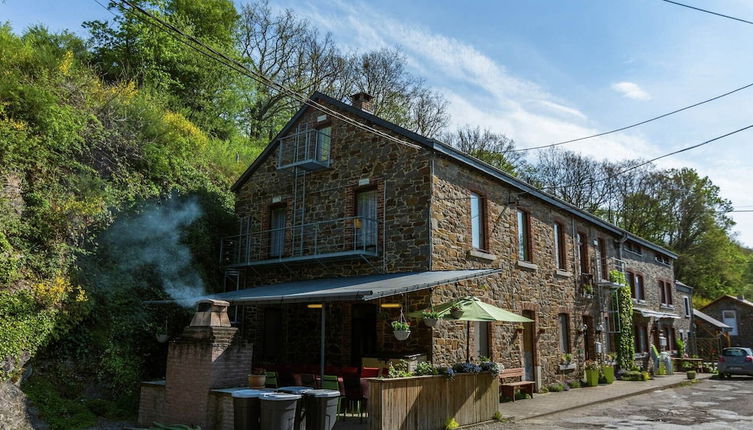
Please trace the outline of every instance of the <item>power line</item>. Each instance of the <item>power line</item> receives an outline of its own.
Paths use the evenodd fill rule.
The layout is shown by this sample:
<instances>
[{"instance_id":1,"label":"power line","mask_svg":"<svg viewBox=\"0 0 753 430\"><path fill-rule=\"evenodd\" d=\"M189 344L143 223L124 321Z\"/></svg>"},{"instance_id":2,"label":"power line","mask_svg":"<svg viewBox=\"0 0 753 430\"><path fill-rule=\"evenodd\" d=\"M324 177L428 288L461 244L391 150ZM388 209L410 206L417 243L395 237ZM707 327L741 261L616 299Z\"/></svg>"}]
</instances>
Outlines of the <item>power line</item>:
<instances>
[{"instance_id":1,"label":"power line","mask_svg":"<svg viewBox=\"0 0 753 430\"><path fill-rule=\"evenodd\" d=\"M723 14L693 6L674 1L670 0L661 0L661 1L683 7L710 14L713 15L729 19L741 22L748 24L753 24L753 22L748 20L743 19L728 15Z\"/></svg>"},{"instance_id":2,"label":"power line","mask_svg":"<svg viewBox=\"0 0 753 430\"><path fill-rule=\"evenodd\" d=\"M577 186L589 185L610 180L616 177L661 159L697 148L727 137L749 129L753 128L753 124L747 126L714 138L705 141L697 144L682 148L678 150L653 158L610 175L605 178L591 180L591 181L544 187L541 189L551 190L574 187Z\"/></svg>"},{"instance_id":3,"label":"power line","mask_svg":"<svg viewBox=\"0 0 753 430\"><path fill-rule=\"evenodd\" d=\"M509 150L508 152L520 152L541 149L554 147L566 144L585 140L603 136L619 132L655 121L681 112L719 99L749 88L753 86L753 82L714 97L704 100L700 102L677 109L639 122L622 127L588 136L572 139L551 144Z\"/></svg>"},{"instance_id":4,"label":"power line","mask_svg":"<svg viewBox=\"0 0 753 430\"><path fill-rule=\"evenodd\" d=\"M197 39L128 0L121 0L122 3L159 24L164 29L179 34L182 38L172 35L177 40L195 51L236 71L274 90L287 94L297 101L339 119L344 122L381 137L415 149L421 148L419 146L395 137L344 115L330 108L299 94L279 83L273 81L264 76L249 69L243 64ZM143 20L154 26L154 23Z\"/></svg>"}]
</instances>

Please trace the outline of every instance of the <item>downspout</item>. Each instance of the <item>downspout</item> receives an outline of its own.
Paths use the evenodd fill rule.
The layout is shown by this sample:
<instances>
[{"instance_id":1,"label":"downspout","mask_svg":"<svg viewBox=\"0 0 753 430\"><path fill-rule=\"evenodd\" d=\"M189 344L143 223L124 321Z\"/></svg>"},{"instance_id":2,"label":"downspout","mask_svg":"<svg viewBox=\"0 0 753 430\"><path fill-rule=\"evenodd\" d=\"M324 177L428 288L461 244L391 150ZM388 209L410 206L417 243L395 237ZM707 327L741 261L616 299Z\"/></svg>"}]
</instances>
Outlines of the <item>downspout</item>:
<instances>
[{"instance_id":1,"label":"downspout","mask_svg":"<svg viewBox=\"0 0 753 430\"><path fill-rule=\"evenodd\" d=\"M435 159L435 154L432 154L430 160L429 194L428 221L427 219L428 233L429 254L428 263L428 269L429 271L433 270L433 216L434 190L434 181L435 167L434 163Z\"/></svg>"}]
</instances>

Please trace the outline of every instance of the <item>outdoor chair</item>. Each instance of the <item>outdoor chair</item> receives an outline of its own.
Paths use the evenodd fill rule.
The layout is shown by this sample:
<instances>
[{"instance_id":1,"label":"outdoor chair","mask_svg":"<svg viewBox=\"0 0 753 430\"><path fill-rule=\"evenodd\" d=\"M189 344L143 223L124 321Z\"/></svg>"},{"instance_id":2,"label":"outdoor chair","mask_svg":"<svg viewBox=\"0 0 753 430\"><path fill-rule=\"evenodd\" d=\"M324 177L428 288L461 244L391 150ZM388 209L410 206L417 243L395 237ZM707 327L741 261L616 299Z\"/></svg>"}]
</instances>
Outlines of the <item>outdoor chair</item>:
<instances>
[{"instance_id":1,"label":"outdoor chair","mask_svg":"<svg viewBox=\"0 0 753 430\"><path fill-rule=\"evenodd\" d=\"M340 389L337 375L327 375L325 374L321 382L321 389L334 390L340 391Z\"/></svg>"},{"instance_id":2,"label":"outdoor chair","mask_svg":"<svg viewBox=\"0 0 753 430\"><path fill-rule=\"evenodd\" d=\"M351 412L353 411L353 406L357 407L360 422L363 422L363 411L367 408L368 395L366 390L368 382L357 375L346 375L343 377L344 383L346 407L346 411Z\"/></svg>"},{"instance_id":3,"label":"outdoor chair","mask_svg":"<svg viewBox=\"0 0 753 430\"><path fill-rule=\"evenodd\" d=\"M277 388L278 386L278 376L277 372L273 371L270 371L266 372L266 378L265 387L268 388Z\"/></svg>"},{"instance_id":4,"label":"outdoor chair","mask_svg":"<svg viewBox=\"0 0 753 430\"><path fill-rule=\"evenodd\" d=\"M375 378L379 376L381 368L367 367L363 367L361 370L360 376L363 378Z\"/></svg>"}]
</instances>

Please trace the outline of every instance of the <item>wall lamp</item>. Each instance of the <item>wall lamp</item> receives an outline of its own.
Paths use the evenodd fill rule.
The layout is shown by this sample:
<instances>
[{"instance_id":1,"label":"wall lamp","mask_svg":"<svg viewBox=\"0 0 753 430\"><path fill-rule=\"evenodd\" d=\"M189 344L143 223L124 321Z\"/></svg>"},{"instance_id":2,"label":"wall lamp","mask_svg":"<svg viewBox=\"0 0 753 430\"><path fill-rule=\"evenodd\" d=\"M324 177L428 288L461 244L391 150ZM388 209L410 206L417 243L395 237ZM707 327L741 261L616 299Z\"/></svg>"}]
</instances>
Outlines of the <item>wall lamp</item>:
<instances>
[{"instance_id":1,"label":"wall lamp","mask_svg":"<svg viewBox=\"0 0 753 430\"><path fill-rule=\"evenodd\" d=\"M323 304L319 303L321 304L307 304L307 308L312 309L321 309L323 308Z\"/></svg>"},{"instance_id":2,"label":"wall lamp","mask_svg":"<svg viewBox=\"0 0 753 430\"><path fill-rule=\"evenodd\" d=\"M381 308L390 309L395 309L400 308L403 306L399 303L383 303L379 305Z\"/></svg>"}]
</instances>

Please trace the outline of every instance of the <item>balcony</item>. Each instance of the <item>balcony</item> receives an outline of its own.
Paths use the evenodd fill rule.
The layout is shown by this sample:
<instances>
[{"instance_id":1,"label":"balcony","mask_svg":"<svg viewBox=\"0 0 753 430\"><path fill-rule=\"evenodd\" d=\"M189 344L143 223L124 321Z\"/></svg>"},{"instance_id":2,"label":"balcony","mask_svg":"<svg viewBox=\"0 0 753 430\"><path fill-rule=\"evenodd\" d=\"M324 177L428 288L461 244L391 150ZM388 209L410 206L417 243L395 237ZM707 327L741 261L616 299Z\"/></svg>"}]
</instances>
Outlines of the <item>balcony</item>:
<instances>
[{"instance_id":1,"label":"balcony","mask_svg":"<svg viewBox=\"0 0 753 430\"><path fill-rule=\"evenodd\" d=\"M223 238L221 246L221 263L228 267L240 267L270 265L319 260L359 258L378 255L378 220L362 217L347 217L276 229L259 231Z\"/></svg>"},{"instance_id":2,"label":"balcony","mask_svg":"<svg viewBox=\"0 0 753 430\"><path fill-rule=\"evenodd\" d=\"M278 166L278 170L296 167L312 171L328 168L330 164L330 141L329 128L321 130L315 129L309 129L289 135L279 139Z\"/></svg>"}]
</instances>

